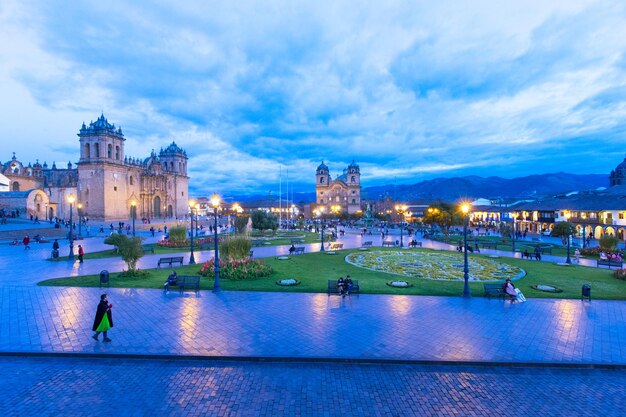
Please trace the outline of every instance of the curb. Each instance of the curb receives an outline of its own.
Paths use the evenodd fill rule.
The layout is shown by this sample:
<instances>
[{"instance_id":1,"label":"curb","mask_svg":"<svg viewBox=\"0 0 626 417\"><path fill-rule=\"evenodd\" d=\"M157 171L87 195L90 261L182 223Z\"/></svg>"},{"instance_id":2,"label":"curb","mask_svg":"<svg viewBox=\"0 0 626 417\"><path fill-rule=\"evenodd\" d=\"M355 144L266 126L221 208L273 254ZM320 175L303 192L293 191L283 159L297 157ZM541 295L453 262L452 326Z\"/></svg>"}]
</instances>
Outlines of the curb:
<instances>
[{"instance_id":1,"label":"curb","mask_svg":"<svg viewBox=\"0 0 626 417\"><path fill-rule=\"evenodd\" d=\"M626 364L558 362L535 362L483 361L454 361L432 360L408 360L390 359L356 358L308 357L239 356L215 356L156 354L130 354L116 353L106 354L102 353L32 352L5 351L0 353L0 357L43 358L62 358L85 359L89 358L110 359L150 360L165 361L191 361L224 362L280 363L312 363L378 365L404 365L435 366L470 367L498 367L531 368L587 369L605 369L622 370L626 369Z\"/></svg>"}]
</instances>

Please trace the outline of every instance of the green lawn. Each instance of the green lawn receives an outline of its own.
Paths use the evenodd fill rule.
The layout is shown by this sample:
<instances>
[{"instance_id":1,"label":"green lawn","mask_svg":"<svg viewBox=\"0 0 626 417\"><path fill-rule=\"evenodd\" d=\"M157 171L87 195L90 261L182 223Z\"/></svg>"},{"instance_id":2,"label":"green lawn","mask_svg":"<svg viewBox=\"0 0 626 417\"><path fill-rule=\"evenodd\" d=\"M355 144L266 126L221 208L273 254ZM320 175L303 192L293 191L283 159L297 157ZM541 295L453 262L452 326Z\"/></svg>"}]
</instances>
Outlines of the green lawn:
<instances>
[{"instance_id":1,"label":"green lawn","mask_svg":"<svg viewBox=\"0 0 626 417\"><path fill-rule=\"evenodd\" d=\"M274 268L274 274L267 278L242 281L221 280L221 287L226 290L301 292L326 293L327 281L348 274L359 281L363 293L455 296L462 293L463 282L456 282L427 280L371 271L348 264L344 261L344 257L355 250L345 250L333 255L319 252L296 256L284 261L272 257L264 260ZM593 299L607 299L626 300L626 281L614 279L611 271L574 265L562 266L549 263L499 257L498 261L520 267L527 272L526 278L516 281L516 286L521 289L527 298L580 298L581 286L586 283L591 285ZM111 283L113 287L134 288L161 288L171 268L147 270L149 276L141 278L120 278L117 273L111 273ZM42 281L39 285L90 287L99 286L99 276L89 276L64 278ZM563 289L562 293L546 293L532 289L531 286L539 284L550 285ZM188 265L176 268L179 275L197 274L201 265ZM394 288L387 286L386 282L396 279L406 280L414 285L409 288ZM287 287L275 285L277 279L295 278L302 282L299 286ZM472 296L483 296L482 282L470 283ZM202 277L201 288L207 290L212 288L213 277Z\"/></svg>"}]
</instances>

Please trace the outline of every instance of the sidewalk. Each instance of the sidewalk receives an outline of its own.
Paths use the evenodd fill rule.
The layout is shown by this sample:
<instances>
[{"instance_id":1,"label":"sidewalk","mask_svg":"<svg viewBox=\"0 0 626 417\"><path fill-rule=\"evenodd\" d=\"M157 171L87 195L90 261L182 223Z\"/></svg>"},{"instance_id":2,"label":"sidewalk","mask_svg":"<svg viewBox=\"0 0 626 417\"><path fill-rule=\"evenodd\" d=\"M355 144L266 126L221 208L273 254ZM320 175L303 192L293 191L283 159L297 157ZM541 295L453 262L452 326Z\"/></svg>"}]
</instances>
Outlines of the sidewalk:
<instances>
[{"instance_id":1,"label":"sidewalk","mask_svg":"<svg viewBox=\"0 0 626 417\"><path fill-rule=\"evenodd\" d=\"M161 355L242 358L273 358L375 361L501 363L626 366L626 303L616 301L534 300L520 304L480 298L368 295L354 295L344 298L322 294L239 292L214 293L202 291L197 298L193 293L180 294L144 289L106 289L113 307L115 327L110 331L111 343L95 342L91 337L91 326L101 290L96 288L21 287L2 287L1 296L0 352L89 354L156 356Z\"/></svg>"}]
</instances>

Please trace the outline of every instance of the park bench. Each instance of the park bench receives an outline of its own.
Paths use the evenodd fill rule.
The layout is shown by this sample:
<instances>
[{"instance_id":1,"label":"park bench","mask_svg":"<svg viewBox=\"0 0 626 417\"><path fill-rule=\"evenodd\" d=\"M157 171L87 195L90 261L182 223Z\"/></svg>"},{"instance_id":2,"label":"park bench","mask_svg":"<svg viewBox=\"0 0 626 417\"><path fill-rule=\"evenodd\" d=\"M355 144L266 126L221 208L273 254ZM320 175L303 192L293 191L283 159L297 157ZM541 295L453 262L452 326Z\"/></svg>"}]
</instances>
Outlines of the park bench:
<instances>
[{"instance_id":1,"label":"park bench","mask_svg":"<svg viewBox=\"0 0 626 417\"><path fill-rule=\"evenodd\" d=\"M339 293L337 286L337 280L328 280L328 296L332 293ZM353 280L352 283L353 283L350 292L353 293L358 293L360 290L360 288L358 280Z\"/></svg>"},{"instance_id":2,"label":"park bench","mask_svg":"<svg viewBox=\"0 0 626 417\"><path fill-rule=\"evenodd\" d=\"M181 294L187 289L193 289L197 295L199 293L200 281L200 276L177 276L177 284L170 284L170 288L175 286L178 287Z\"/></svg>"},{"instance_id":3,"label":"park bench","mask_svg":"<svg viewBox=\"0 0 626 417\"><path fill-rule=\"evenodd\" d=\"M483 248L487 248L497 250L497 242L481 242L481 244Z\"/></svg>"},{"instance_id":4,"label":"park bench","mask_svg":"<svg viewBox=\"0 0 626 417\"><path fill-rule=\"evenodd\" d=\"M339 250L343 249L343 243L330 243L328 249L331 250Z\"/></svg>"},{"instance_id":5,"label":"park bench","mask_svg":"<svg viewBox=\"0 0 626 417\"><path fill-rule=\"evenodd\" d=\"M387 246L389 247L393 247L395 246L395 242L393 241L383 241L382 244L383 247Z\"/></svg>"},{"instance_id":6,"label":"park bench","mask_svg":"<svg viewBox=\"0 0 626 417\"><path fill-rule=\"evenodd\" d=\"M294 255L304 254L305 248L306 247L295 247L295 248L293 252Z\"/></svg>"},{"instance_id":7,"label":"park bench","mask_svg":"<svg viewBox=\"0 0 626 417\"><path fill-rule=\"evenodd\" d=\"M168 257L160 258L158 262L158 267L159 269L162 264L167 264L171 266L175 263L179 263L182 267L183 263L183 259L185 259L181 256L182 257Z\"/></svg>"},{"instance_id":8,"label":"park bench","mask_svg":"<svg viewBox=\"0 0 626 417\"><path fill-rule=\"evenodd\" d=\"M503 299L508 295L503 291L502 287L502 284L493 284L485 283L484 285L483 283L484 289L484 293L485 297L489 297L496 296Z\"/></svg>"},{"instance_id":9,"label":"park bench","mask_svg":"<svg viewBox=\"0 0 626 417\"><path fill-rule=\"evenodd\" d=\"M366 241L364 242L363 242L361 247L364 248L372 247L373 243L372 241Z\"/></svg>"},{"instance_id":10,"label":"park bench","mask_svg":"<svg viewBox=\"0 0 626 417\"><path fill-rule=\"evenodd\" d=\"M623 268L623 262L621 261L610 259L598 259L597 262L597 267L606 266L610 269L613 267L619 268Z\"/></svg>"},{"instance_id":11,"label":"park bench","mask_svg":"<svg viewBox=\"0 0 626 417\"><path fill-rule=\"evenodd\" d=\"M409 242L408 246L411 247L422 247L422 242L419 242L414 240L410 242Z\"/></svg>"},{"instance_id":12,"label":"park bench","mask_svg":"<svg viewBox=\"0 0 626 417\"><path fill-rule=\"evenodd\" d=\"M142 249L144 253L151 252L153 255L155 252L155 250L153 246L145 245L144 246L143 244Z\"/></svg>"}]
</instances>

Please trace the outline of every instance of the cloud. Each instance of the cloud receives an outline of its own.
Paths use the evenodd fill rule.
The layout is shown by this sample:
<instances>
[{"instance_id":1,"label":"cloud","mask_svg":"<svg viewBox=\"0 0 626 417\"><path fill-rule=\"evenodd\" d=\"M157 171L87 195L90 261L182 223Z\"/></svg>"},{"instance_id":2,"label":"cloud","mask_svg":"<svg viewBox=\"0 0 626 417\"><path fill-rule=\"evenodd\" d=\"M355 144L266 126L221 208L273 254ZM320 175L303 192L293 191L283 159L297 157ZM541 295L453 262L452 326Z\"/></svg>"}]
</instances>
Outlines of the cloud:
<instances>
[{"instance_id":1,"label":"cloud","mask_svg":"<svg viewBox=\"0 0 626 417\"><path fill-rule=\"evenodd\" d=\"M353 159L360 163L365 186L387 183L394 177L405 183L435 176L467 174L513 176L546 171L606 172L621 159L626 107L626 6L620 3L595 0L560 2L526 1L451 3L391 1L355 8L353 2L326 1L303 4L284 1L222 3L201 1L165 2L77 2L5 0L0 6L0 36L11 41L0 44L2 98L0 102L0 121L14 148L23 160L77 160L77 132L82 122L97 118L102 110L111 122L122 126L127 137L126 154L141 158L173 141L188 151L192 189L208 195L212 190L249 192L277 187L279 166L289 170L292 182L313 188L315 168L323 159L334 172L341 171ZM589 147L608 150L609 155L590 154Z\"/></svg>"}]
</instances>

